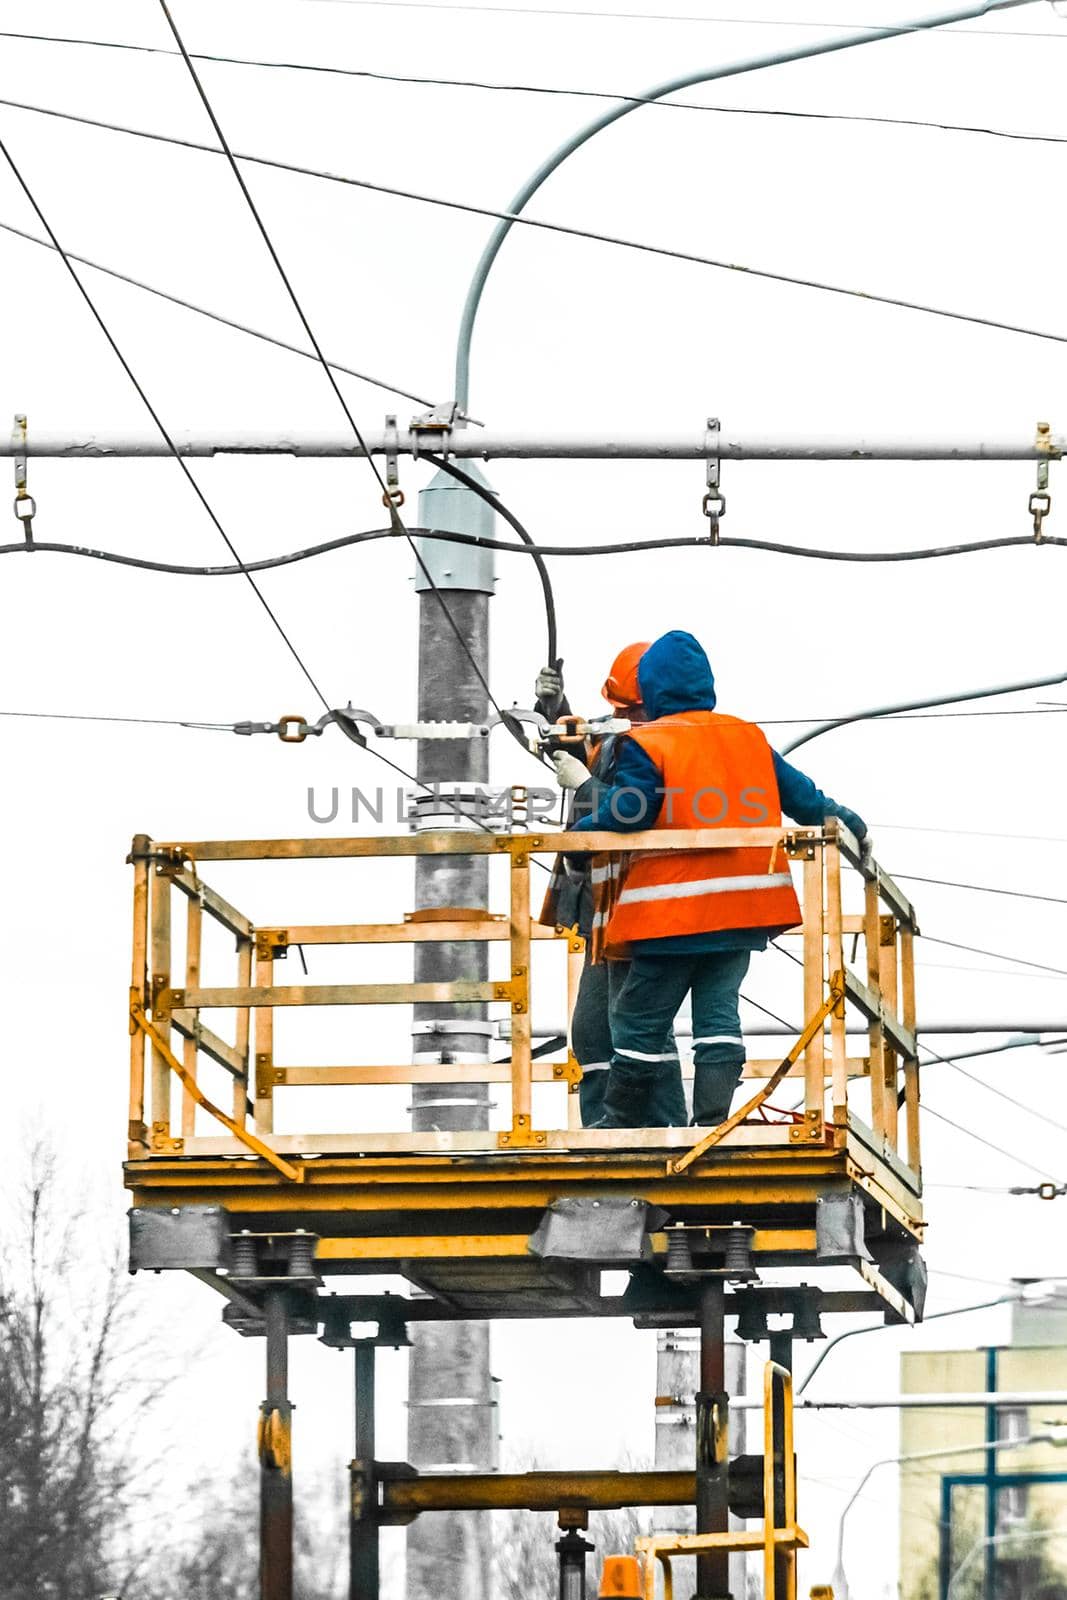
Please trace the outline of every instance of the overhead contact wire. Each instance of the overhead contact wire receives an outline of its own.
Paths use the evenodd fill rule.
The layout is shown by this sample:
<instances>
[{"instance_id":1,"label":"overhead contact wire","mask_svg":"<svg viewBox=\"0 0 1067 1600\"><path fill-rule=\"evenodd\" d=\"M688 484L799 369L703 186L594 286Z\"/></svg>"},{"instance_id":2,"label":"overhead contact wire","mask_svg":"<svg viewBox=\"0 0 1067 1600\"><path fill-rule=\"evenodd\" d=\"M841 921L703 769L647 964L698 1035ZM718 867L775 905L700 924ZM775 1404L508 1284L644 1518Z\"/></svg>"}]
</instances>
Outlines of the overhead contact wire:
<instances>
[{"instance_id":1,"label":"overhead contact wire","mask_svg":"<svg viewBox=\"0 0 1067 1600\"><path fill-rule=\"evenodd\" d=\"M847 555L832 552L800 551L791 547L753 541L722 539L716 545L706 536L682 536L587 545L546 545L534 542L519 521L492 492L453 464L432 453L421 451L420 456L471 487L521 534L522 543L451 531L405 525L358 531L290 552L231 567L169 563L60 542L34 541L33 550L99 559L177 575L202 576L229 576L244 571L263 571L308 560L366 542L410 536L529 556L538 566L546 592L546 612L555 608L541 558L581 557L586 558L684 548L716 549L740 545L782 553L820 555L830 559L879 560L911 559L929 555L958 554L1013 545L1035 548L1033 537L1021 537L928 551L910 552L901 556L875 553ZM24 540L0 546L0 555L28 551ZM1042 545L1067 545L1067 539L1043 538ZM314 360L314 354L286 345L290 350ZM1016 713L976 712L961 715L1007 715ZM1067 708L1049 707L1053 713ZM806 719L785 719L799 723Z\"/></svg>"},{"instance_id":2,"label":"overhead contact wire","mask_svg":"<svg viewBox=\"0 0 1067 1600\"><path fill-rule=\"evenodd\" d=\"M936 1110L925 1101L920 1104L920 1110L949 1126L1006 1159L1014 1160L1021 1166L1040 1177L1051 1181L1055 1181L1047 1170L1036 1166L1016 1153L996 1144L976 1133L971 1129Z\"/></svg>"},{"instance_id":3,"label":"overhead contact wire","mask_svg":"<svg viewBox=\"0 0 1067 1600\"><path fill-rule=\"evenodd\" d=\"M1046 1127L1067 1135L1067 1125L1052 1118L1044 1111L1028 1105L995 1086L983 1080L959 1065L955 1059L943 1056L924 1045L922 1047L934 1061L951 1067L961 1076L977 1086L996 1096L1010 1105L1042 1123Z\"/></svg>"},{"instance_id":4,"label":"overhead contact wire","mask_svg":"<svg viewBox=\"0 0 1067 1600\"><path fill-rule=\"evenodd\" d=\"M1067 345L1067 335L879 293L711 257L529 216L526 212L503 211L273 159L239 152L223 151L201 142L138 129L8 99L0 99L2 105L214 155L227 154L235 172L239 160L406 200L521 225L561 235L769 281L868 302ZM186 54L187 67L195 75L195 69Z\"/></svg>"},{"instance_id":5,"label":"overhead contact wire","mask_svg":"<svg viewBox=\"0 0 1067 1600\"><path fill-rule=\"evenodd\" d=\"M272 334L245 324L94 260L68 250L67 254L71 260L170 303L308 360L317 361L315 354ZM331 359L329 364L336 370L390 393L430 406L433 402L426 397ZM54 249L51 243L0 219L0 229L43 248Z\"/></svg>"},{"instance_id":6,"label":"overhead contact wire","mask_svg":"<svg viewBox=\"0 0 1067 1600\"><path fill-rule=\"evenodd\" d=\"M722 106L582 88L393 73L325 64L265 59L190 51L193 60L271 70L312 73L415 86L465 88L492 92L568 98L584 98L715 114L906 127L938 131L964 133L1016 141L1067 144L1067 137L921 119L761 107ZM181 59L178 51L129 42L0 30L0 37L148 54Z\"/></svg>"}]
</instances>

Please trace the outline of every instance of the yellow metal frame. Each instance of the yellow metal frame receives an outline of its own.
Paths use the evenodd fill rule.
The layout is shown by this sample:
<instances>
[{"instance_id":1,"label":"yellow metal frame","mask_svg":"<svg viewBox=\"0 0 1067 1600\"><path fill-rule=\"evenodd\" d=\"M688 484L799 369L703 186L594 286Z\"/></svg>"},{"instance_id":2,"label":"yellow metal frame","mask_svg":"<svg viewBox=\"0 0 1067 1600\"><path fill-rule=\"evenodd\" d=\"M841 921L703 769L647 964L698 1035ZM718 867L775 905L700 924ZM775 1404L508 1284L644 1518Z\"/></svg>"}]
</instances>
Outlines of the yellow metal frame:
<instances>
[{"instance_id":1,"label":"yellow metal frame","mask_svg":"<svg viewBox=\"0 0 1067 1600\"><path fill-rule=\"evenodd\" d=\"M585 947L572 929L547 929L531 921L531 864L535 854L763 848L803 864L803 1033L783 1060L749 1062L745 1075L761 1081L757 1094L716 1130L625 1134L628 1146L672 1150L667 1175L691 1174L712 1147L850 1149L854 1138L875 1158L867 1173L896 1172L912 1194L919 1184L919 1087L914 998L914 910L898 888L837 824L820 829L664 830L632 835L439 833L351 838L155 843L142 834L134 840L134 931L130 999L131 1037L129 1120L130 1160L139 1166L177 1157L219 1158L251 1152L292 1183L307 1173L306 1156L563 1151L593 1156L618 1151L621 1139L576 1128L576 1095L568 1096L567 1127L535 1127L531 1086L554 1081L576 1090L581 1072L571 1053L555 1063L532 1060L531 959L535 941L559 941L566 949L568 1011L576 996ZM399 923L258 926L202 880L201 868L211 862L403 858L451 854L505 857L510 867L508 913L457 911L434 921L417 912ZM291 1065L275 1061L274 1016L277 1007L419 1004L504 1003L511 1013L511 1051L508 1063ZM503 1082L511 1087L511 1125L500 1132L463 1135L385 1134L274 1135L275 1090L292 1086L400 1084L456 1080ZM277 984L276 961L292 945L414 944L427 941L508 943L510 972L503 981L426 983ZM235 983L221 988L201 982L201 934L205 915L235 935L237 949ZM749 1121L788 1074L804 1078L803 1116L792 1124ZM203 1058L218 1064L232 1078L232 1108L226 1111L203 1093L197 1078ZM185 972L172 974L172 897L177 890L186 900ZM867 1056L848 1057L844 1000L865 1014L870 1030ZM863 879L862 914L845 914L841 898L844 867L857 868ZM849 1112L849 1082L870 1080L871 1126ZM224 1039L202 1021L212 1009L232 1009L236 1019L232 1039ZM198 1105L222 1125L226 1139L198 1135L194 1119ZM863 976L844 959L848 936L865 945ZM180 1129L172 1125L171 1088L175 1075L182 1086ZM174 1051L174 1034L183 1039L181 1060Z\"/></svg>"},{"instance_id":2,"label":"yellow metal frame","mask_svg":"<svg viewBox=\"0 0 1067 1600\"><path fill-rule=\"evenodd\" d=\"M635 1540L635 1549L642 1567L643 1600L656 1600L657 1564L663 1575L663 1600L673 1600L672 1558L697 1555L713 1550L736 1552L763 1550L763 1594L780 1596L780 1600L796 1600L796 1556L799 1549L808 1547L808 1538L797 1522L792 1376L787 1369L770 1360L764 1367L764 1431L763 1476L764 1517L761 1528L688 1535L656 1535ZM778 1526L775 1514L775 1456L783 1462L784 1490L782 1523ZM782 1400L782 1427L780 1441L775 1430L776 1393L780 1391ZM784 1556L785 1592L777 1585L776 1566Z\"/></svg>"}]
</instances>

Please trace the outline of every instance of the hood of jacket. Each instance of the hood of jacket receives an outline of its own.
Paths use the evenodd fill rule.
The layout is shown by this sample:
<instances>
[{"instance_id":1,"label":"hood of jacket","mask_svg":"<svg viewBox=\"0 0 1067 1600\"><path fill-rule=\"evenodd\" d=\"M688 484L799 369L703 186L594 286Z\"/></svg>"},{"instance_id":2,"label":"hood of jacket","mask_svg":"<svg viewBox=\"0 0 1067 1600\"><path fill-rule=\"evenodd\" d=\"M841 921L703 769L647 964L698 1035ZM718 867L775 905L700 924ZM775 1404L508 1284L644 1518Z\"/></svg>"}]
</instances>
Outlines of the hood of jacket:
<instances>
[{"instance_id":1,"label":"hood of jacket","mask_svg":"<svg viewBox=\"0 0 1067 1600\"><path fill-rule=\"evenodd\" d=\"M712 710L717 705L713 673L705 651L695 637L687 632L674 630L662 636L649 646L639 662L638 678L644 705L652 719L691 710Z\"/></svg>"}]
</instances>

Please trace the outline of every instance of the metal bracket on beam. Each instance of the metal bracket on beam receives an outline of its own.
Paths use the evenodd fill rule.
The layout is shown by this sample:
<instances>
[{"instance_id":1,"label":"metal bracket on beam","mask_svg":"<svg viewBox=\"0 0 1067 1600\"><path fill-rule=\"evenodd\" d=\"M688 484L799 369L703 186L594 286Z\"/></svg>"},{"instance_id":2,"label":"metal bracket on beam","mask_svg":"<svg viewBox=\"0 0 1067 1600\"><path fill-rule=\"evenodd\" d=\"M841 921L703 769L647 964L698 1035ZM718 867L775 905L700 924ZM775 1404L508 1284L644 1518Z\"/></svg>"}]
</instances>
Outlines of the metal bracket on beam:
<instances>
[{"instance_id":1,"label":"metal bracket on beam","mask_svg":"<svg viewBox=\"0 0 1067 1600\"><path fill-rule=\"evenodd\" d=\"M1052 504L1049 489L1049 459L1057 457L1059 453L1052 445L1050 425L1046 422L1039 422L1037 426L1036 446L1040 453L1036 474L1036 488L1029 498L1028 509L1032 517L1035 544L1043 541L1043 525L1045 517L1050 513Z\"/></svg>"},{"instance_id":2,"label":"metal bracket on beam","mask_svg":"<svg viewBox=\"0 0 1067 1600\"><path fill-rule=\"evenodd\" d=\"M705 443L706 469L706 491L703 498L702 509L709 522L710 543L719 543L719 523L726 510L726 502L720 487L720 422L718 418L709 417L706 424Z\"/></svg>"},{"instance_id":3,"label":"metal bracket on beam","mask_svg":"<svg viewBox=\"0 0 1067 1600\"><path fill-rule=\"evenodd\" d=\"M33 543L32 525L37 506L27 488L28 471L27 464L27 415L15 414L12 436L12 451L14 458L15 487L14 514L22 526L25 544L30 547Z\"/></svg>"},{"instance_id":4,"label":"metal bracket on beam","mask_svg":"<svg viewBox=\"0 0 1067 1600\"><path fill-rule=\"evenodd\" d=\"M412 417L410 424L412 461L418 460L420 445L424 434L430 436L427 442L434 451L444 454L448 453L449 436L457 421L459 410L456 400L439 404L428 411Z\"/></svg>"},{"instance_id":5,"label":"metal bracket on beam","mask_svg":"<svg viewBox=\"0 0 1067 1600\"><path fill-rule=\"evenodd\" d=\"M399 439L396 414L387 414L385 421L386 488L382 497L383 505L388 509L398 509L404 504L405 496L399 486L398 464Z\"/></svg>"}]
</instances>

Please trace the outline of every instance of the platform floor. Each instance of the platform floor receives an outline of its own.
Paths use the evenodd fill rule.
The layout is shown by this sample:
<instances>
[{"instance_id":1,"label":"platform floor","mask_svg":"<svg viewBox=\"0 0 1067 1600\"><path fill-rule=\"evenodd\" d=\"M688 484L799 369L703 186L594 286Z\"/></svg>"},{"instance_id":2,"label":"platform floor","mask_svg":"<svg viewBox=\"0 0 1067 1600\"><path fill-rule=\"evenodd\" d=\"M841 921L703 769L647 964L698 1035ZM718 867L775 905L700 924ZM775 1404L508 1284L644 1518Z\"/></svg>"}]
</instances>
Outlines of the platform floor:
<instances>
[{"instance_id":1,"label":"platform floor","mask_svg":"<svg viewBox=\"0 0 1067 1600\"><path fill-rule=\"evenodd\" d=\"M667 1174L667 1157L701 1138L699 1129L571 1132L548 1136L547 1147L501 1151L493 1134L433 1134L405 1138L418 1149L384 1150L375 1136L272 1137L272 1146L302 1163L303 1181L293 1183L229 1139L189 1139L181 1156L153 1156L127 1163L125 1172L134 1207L144 1209L219 1208L230 1235L256 1234L261 1254L299 1228L315 1236L314 1272L324 1290L335 1275L397 1276L431 1297L443 1316L633 1315L632 1304L600 1294L600 1271L612 1261L547 1259L530 1251L530 1240L551 1207L568 1200L634 1202L647 1208L649 1230L639 1275L647 1288L657 1279L671 1304L681 1304L687 1286L667 1271L667 1226L685 1223L696 1252L696 1272L722 1275L723 1231L741 1219L749 1229L752 1266L761 1277L772 1269L851 1265L858 1275L856 1290L910 1321L915 1311L899 1290L898 1264L922 1239L922 1207L913 1177L890 1152L876 1152L870 1131L851 1118L848 1129L830 1130L831 1143L809 1148L790 1142L789 1125L743 1127L679 1175ZM862 1210L863 1246L850 1261L840 1254L829 1264L819 1238L819 1204L852 1195ZM197 1269L231 1298L238 1289L254 1302L271 1273L244 1282L226 1261Z\"/></svg>"}]
</instances>

